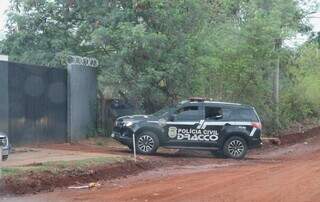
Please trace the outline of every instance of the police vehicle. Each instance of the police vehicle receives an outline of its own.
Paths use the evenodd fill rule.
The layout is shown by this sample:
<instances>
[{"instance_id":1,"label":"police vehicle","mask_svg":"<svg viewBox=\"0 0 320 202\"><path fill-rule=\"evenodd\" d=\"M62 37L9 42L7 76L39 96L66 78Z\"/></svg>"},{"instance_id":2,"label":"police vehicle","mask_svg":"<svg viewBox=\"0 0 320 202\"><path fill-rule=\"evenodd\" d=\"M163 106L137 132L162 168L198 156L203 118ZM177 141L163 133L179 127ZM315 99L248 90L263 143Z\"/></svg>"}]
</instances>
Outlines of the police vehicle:
<instances>
[{"instance_id":1,"label":"police vehicle","mask_svg":"<svg viewBox=\"0 0 320 202\"><path fill-rule=\"evenodd\" d=\"M112 133L112 137L121 143L128 146L132 151L133 145L133 133L135 138L136 151L141 154L151 154L156 152L159 147L163 147L181 149L209 150L213 153L236 159L241 159L245 157L248 149L257 147L261 145L261 133L262 125L257 113L253 107L237 103L219 102L212 101L200 98L193 98L181 102L175 106L165 108L151 115L142 115L124 116L117 119Z\"/></svg>"}]
</instances>

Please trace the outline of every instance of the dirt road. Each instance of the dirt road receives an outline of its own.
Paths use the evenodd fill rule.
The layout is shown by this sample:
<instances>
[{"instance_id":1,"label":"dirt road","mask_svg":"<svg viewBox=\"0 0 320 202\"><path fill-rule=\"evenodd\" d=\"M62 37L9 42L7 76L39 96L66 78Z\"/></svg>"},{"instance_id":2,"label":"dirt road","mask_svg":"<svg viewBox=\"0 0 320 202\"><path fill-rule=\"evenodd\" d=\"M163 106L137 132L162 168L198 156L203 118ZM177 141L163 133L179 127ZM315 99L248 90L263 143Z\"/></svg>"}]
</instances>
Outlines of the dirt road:
<instances>
[{"instance_id":1,"label":"dirt road","mask_svg":"<svg viewBox=\"0 0 320 202\"><path fill-rule=\"evenodd\" d=\"M295 145L277 148L270 148L260 151L256 151L250 154L248 159L242 161L226 160L222 163L198 166L197 165L185 166L174 166L167 168L162 168L158 170L148 171L136 176L105 182L101 188L96 190L59 190L49 193L43 193L36 195L31 195L20 197L12 197L3 199L9 201L108 201L112 202L119 201L229 201L308 201L319 201L320 195L320 137L315 137L304 142Z\"/></svg>"}]
</instances>

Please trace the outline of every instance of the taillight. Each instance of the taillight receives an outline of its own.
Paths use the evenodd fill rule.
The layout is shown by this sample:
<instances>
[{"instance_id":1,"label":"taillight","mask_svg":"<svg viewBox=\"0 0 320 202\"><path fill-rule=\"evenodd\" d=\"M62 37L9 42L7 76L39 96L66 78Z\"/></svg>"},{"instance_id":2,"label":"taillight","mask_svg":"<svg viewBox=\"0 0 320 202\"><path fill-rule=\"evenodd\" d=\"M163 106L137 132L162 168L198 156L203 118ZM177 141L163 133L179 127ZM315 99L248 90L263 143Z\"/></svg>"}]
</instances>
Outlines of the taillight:
<instances>
[{"instance_id":1,"label":"taillight","mask_svg":"<svg viewBox=\"0 0 320 202\"><path fill-rule=\"evenodd\" d=\"M258 129L262 129L262 124L259 122L253 122L252 121L251 126Z\"/></svg>"}]
</instances>

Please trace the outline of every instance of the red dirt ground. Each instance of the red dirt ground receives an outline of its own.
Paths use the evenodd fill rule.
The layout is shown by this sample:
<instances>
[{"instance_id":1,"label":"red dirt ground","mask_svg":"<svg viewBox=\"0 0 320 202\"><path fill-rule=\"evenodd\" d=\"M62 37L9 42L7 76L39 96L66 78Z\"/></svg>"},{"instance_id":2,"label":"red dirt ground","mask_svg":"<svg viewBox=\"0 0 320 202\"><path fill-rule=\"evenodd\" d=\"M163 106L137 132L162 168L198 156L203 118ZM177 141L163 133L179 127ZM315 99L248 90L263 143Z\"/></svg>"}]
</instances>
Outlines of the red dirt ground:
<instances>
[{"instance_id":1,"label":"red dirt ground","mask_svg":"<svg viewBox=\"0 0 320 202\"><path fill-rule=\"evenodd\" d=\"M81 183L94 182L101 180L108 180L121 177L125 177L130 174L136 174L144 170L149 170L157 166L156 162L150 163L152 162L141 161L136 163L133 161L125 161L127 162L109 165L92 167L88 170L72 169L68 169L63 171L58 174L48 171L36 173L35 172L31 172L26 175L23 175L18 177L4 177L4 183L5 185L1 187L0 193L12 193L17 194L36 193L42 191L53 191L57 187L64 187L72 185Z\"/></svg>"},{"instance_id":2,"label":"red dirt ground","mask_svg":"<svg viewBox=\"0 0 320 202\"><path fill-rule=\"evenodd\" d=\"M310 138L301 138L302 143L292 144L293 141L288 141L285 146L277 147L271 146L261 150L256 150L251 152L246 160L238 161L226 159L217 159L209 157L207 154L199 153L194 154L189 158L189 153L185 153L181 152L177 157L175 153L160 153L160 155L152 157L147 157L160 162L169 162L167 166L157 169L143 172L138 175L103 182L103 186L99 189L93 190L71 190L63 189L48 193L42 193L35 195L28 195L21 197L15 197L3 198L3 200L10 201L106 201L114 202L121 201L235 201L300 201L319 201L320 195L320 134L318 129L305 136Z\"/></svg>"},{"instance_id":3,"label":"red dirt ground","mask_svg":"<svg viewBox=\"0 0 320 202\"><path fill-rule=\"evenodd\" d=\"M282 136L280 136L280 138L281 144L285 145L288 144L292 144L303 141L304 139L313 137L317 135L320 135L320 127L316 127L311 129L306 131L307 132L298 133L294 133Z\"/></svg>"}]
</instances>

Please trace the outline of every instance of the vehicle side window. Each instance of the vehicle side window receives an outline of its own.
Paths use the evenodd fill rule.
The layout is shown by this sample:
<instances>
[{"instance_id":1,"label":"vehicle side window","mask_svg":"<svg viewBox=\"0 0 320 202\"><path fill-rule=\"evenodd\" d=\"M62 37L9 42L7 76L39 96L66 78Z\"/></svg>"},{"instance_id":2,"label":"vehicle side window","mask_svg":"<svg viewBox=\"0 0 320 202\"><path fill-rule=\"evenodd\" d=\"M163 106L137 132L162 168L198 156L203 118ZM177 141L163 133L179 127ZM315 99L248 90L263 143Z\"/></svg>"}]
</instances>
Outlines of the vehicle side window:
<instances>
[{"instance_id":1,"label":"vehicle side window","mask_svg":"<svg viewBox=\"0 0 320 202\"><path fill-rule=\"evenodd\" d=\"M195 120L198 121L201 117L201 112L198 106L187 106L182 108L181 108L176 111L176 116L175 121L191 121Z\"/></svg>"},{"instance_id":2,"label":"vehicle side window","mask_svg":"<svg viewBox=\"0 0 320 202\"><path fill-rule=\"evenodd\" d=\"M205 109L205 119L208 120L214 120L221 119L223 117L223 113L222 108L218 107L210 107L206 106Z\"/></svg>"},{"instance_id":3,"label":"vehicle side window","mask_svg":"<svg viewBox=\"0 0 320 202\"><path fill-rule=\"evenodd\" d=\"M232 109L230 108L223 108L223 119L221 120L225 121L230 120L230 116L232 112Z\"/></svg>"},{"instance_id":4,"label":"vehicle side window","mask_svg":"<svg viewBox=\"0 0 320 202\"><path fill-rule=\"evenodd\" d=\"M252 121L256 122L259 121L256 115L253 110L249 109L232 109L232 111L230 115L229 119L233 121Z\"/></svg>"}]
</instances>

